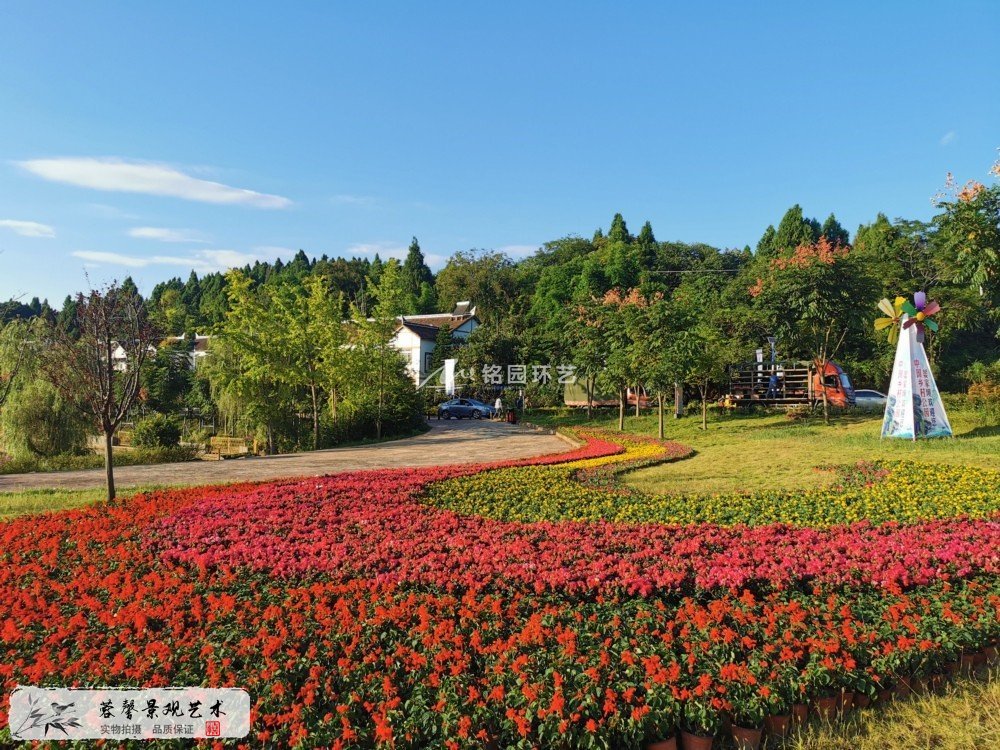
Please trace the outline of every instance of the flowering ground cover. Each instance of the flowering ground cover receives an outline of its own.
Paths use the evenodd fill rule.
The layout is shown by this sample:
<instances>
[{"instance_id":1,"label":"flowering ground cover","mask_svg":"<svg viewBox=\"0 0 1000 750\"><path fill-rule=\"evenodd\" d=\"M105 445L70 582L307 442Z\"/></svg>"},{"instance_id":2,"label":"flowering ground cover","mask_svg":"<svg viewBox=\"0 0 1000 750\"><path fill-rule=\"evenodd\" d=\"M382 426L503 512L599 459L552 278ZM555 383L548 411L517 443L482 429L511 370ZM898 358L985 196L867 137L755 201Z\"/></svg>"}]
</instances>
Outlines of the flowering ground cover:
<instances>
[{"instance_id":1,"label":"flowering ground cover","mask_svg":"<svg viewBox=\"0 0 1000 750\"><path fill-rule=\"evenodd\" d=\"M255 700L253 735L245 745L421 748L456 747L636 748L681 726L718 732L723 713L746 725L843 688L873 695L902 679L935 673L960 656L996 644L1000 636L1000 520L987 499L978 517L910 516L879 522L735 525L723 518L711 523L614 522L595 512L585 520L521 520L488 510L494 505L442 507L442 489L475 504L484 495L499 509L501 494L524 513L529 507L518 494L529 494L540 507L566 494L614 512L638 498L616 485L617 471L688 455L684 446L594 433L581 448L555 457L491 465L360 472L290 482L153 492L110 507L95 507L0 523L0 727L11 688L21 684L205 685L246 687ZM875 467L846 475L839 493L867 492L892 482L900 469ZM957 488L983 491L980 476Z\"/></svg>"},{"instance_id":2,"label":"flowering ground cover","mask_svg":"<svg viewBox=\"0 0 1000 750\"><path fill-rule=\"evenodd\" d=\"M894 521L908 523L957 517L988 518L1000 512L1000 471L945 465L896 462L835 468L843 480L829 488L782 491L704 495L665 494L653 495L616 485L614 472L605 471L598 489L571 466L554 466L542 470L535 468L512 468L432 485L427 503L459 512L515 521L605 520L634 523L750 525L786 524L809 527L828 527L866 520L876 524Z\"/></svg>"}]
</instances>

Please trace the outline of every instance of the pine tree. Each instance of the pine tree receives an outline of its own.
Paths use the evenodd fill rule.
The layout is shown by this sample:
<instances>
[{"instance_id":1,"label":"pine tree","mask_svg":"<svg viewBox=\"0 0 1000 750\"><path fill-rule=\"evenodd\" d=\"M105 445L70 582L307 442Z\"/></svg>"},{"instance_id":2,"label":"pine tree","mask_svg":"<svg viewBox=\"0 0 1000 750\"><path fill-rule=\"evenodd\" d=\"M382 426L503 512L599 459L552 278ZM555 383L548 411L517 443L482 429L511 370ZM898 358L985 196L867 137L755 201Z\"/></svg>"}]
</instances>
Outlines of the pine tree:
<instances>
[{"instance_id":1,"label":"pine tree","mask_svg":"<svg viewBox=\"0 0 1000 750\"><path fill-rule=\"evenodd\" d=\"M848 231L843 228L832 212L821 227L821 236L825 237L832 244L845 246L850 243L850 236Z\"/></svg>"},{"instance_id":2,"label":"pine tree","mask_svg":"<svg viewBox=\"0 0 1000 750\"><path fill-rule=\"evenodd\" d=\"M629 243L633 239L629 233L624 219L621 213L616 213L609 228L608 237L609 242L618 242Z\"/></svg>"},{"instance_id":3,"label":"pine tree","mask_svg":"<svg viewBox=\"0 0 1000 750\"><path fill-rule=\"evenodd\" d=\"M763 257L772 257L776 254L775 241L775 237L776 231L773 225L769 225L757 244L756 251L757 255Z\"/></svg>"},{"instance_id":4,"label":"pine tree","mask_svg":"<svg viewBox=\"0 0 1000 750\"><path fill-rule=\"evenodd\" d=\"M452 357L455 349L454 341L451 329L448 324L443 324L439 329L438 333L435 340L435 347L431 361L431 373L444 365L444 360Z\"/></svg>"},{"instance_id":5,"label":"pine tree","mask_svg":"<svg viewBox=\"0 0 1000 750\"><path fill-rule=\"evenodd\" d=\"M648 271L654 267L656 263L657 249L657 243L652 228L651 223L647 220L642 227L636 241L638 248L638 260L642 271Z\"/></svg>"},{"instance_id":6,"label":"pine tree","mask_svg":"<svg viewBox=\"0 0 1000 750\"><path fill-rule=\"evenodd\" d=\"M416 303L416 312L419 314L429 314L434 313L437 309L437 294L434 286L431 283L425 282L421 286L419 296Z\"/></svg>"},{"instance_id":7,"label":"pine tree","mask_svg":"<svg viewBox=\"0 0 1000 750\"><path fill-rule=\"evenodd\" d=\"M121 284L120 289L122 293L133 295L140 300L143 299L139 293L137 286L131 276L127 276Z\"/></svg>"},{"instance_id":8,"label":"pine tree","mask_svg":"<svg viewBox=\"0 0 1000 750\"><path fill-rule=\"evenodd\" d=\"M779 253L793 250L799 246L811 244L819 239L819 227L815 220L805 219L801 206L795 204L784 215L775 233L774 244L775 251Z\"/></svg>"},{"instance_id":9,"label":"pine tree","mask_svg":"<svg viewBox=\"0 0 1000 750\"><path fill-rule=\"evenodd\" d=\"M413 237L402 268L404 279L410 294L415 298L420 296L423 284L433 284L433 275L426 263L417 238Z\"/></svg>"}]
</instances>

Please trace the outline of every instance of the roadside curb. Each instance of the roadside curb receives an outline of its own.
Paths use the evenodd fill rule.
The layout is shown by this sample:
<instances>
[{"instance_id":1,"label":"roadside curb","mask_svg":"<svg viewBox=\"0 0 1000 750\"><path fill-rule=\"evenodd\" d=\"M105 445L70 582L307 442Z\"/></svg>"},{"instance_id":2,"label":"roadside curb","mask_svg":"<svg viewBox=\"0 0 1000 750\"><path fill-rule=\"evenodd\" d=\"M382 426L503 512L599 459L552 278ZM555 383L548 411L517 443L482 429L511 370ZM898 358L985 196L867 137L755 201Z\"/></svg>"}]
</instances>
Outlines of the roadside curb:
<instances>
[{"instance_id":1,"label":"roadside curb","mask_svg":"<svg viewBox=\"0 0 1000 750\"><path fill-rule=\"evenodd\" d=\"M554 435L573 448L578 448L584 445L585 441L575 438L559 428L551 428L542 426L526 421L522 421L518 425L528 430L538 433Z\"/></svg>"}]
</instances>

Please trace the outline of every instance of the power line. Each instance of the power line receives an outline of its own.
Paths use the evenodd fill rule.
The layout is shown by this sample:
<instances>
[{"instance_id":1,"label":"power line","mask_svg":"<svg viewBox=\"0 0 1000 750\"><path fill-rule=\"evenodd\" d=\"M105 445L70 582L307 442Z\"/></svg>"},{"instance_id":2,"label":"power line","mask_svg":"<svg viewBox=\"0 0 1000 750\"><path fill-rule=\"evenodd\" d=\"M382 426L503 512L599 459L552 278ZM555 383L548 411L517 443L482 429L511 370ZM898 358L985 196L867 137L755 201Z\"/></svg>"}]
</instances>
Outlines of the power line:
<instances>
[{"instance_id":1,"label":"power line","mask_svg":"<svg viewBox=\"0 0 1000 750\"><path fill-rule=\"evenodd\" d=\"M689 273L693 274L702 273L738 273L740 269L694 269L690 270L655 270L650 272L660 274L685 274Z\"/></svg>"}]
</instances>

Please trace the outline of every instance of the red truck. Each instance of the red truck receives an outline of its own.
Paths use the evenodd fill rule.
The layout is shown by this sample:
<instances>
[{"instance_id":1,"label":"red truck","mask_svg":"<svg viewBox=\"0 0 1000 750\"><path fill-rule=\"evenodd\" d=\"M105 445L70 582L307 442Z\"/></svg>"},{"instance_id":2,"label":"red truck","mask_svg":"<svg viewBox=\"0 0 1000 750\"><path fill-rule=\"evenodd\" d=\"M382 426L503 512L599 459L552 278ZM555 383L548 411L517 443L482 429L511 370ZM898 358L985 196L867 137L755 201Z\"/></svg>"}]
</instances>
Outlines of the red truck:
<instances>
[{"instance_id":1,"label":"red truck","mask_svg":"<svg viewBox=\"0 0 1000 750\"><path fill-rule=\"evenodd\" d=\"M824 390L829 404L841 408L853 406L855 402L854 389L847 372L838 364L830 359L823 368L819 361L811 362L795 361L751 362L735 366L730 369L730 390L727 400L731 406L774 405L778 406L806 404L811 406L822 402Z\"/></svg>"}]
</instances>

